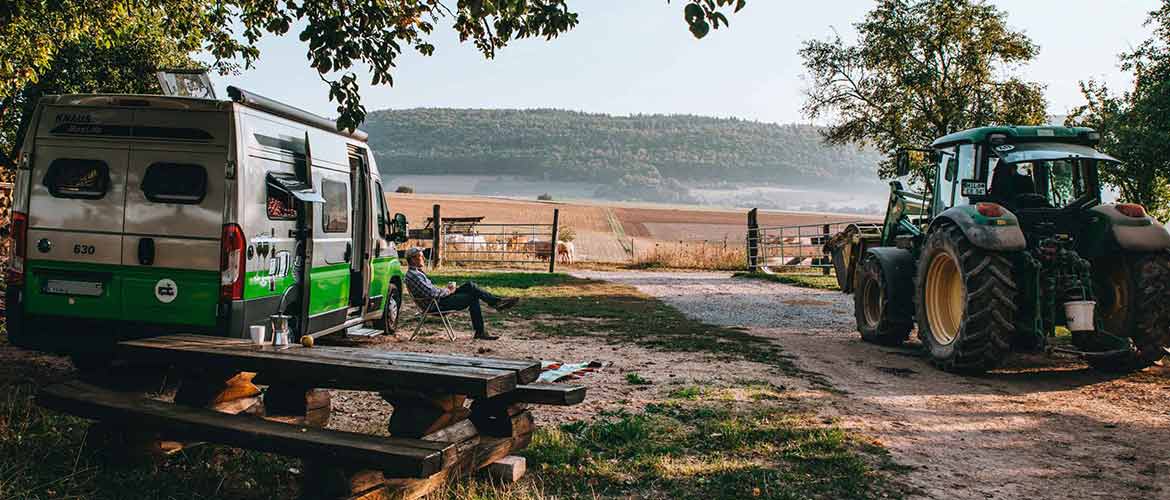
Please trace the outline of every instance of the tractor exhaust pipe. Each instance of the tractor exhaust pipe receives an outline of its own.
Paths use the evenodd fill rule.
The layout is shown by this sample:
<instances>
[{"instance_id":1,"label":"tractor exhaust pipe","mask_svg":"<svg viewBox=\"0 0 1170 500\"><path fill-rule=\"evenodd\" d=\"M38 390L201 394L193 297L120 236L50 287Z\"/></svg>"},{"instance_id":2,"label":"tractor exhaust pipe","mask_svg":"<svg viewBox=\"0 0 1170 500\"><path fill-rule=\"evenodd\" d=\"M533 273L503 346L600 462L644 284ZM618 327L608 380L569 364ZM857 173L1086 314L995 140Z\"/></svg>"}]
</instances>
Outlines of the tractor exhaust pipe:
<instances>
[{"instance_id":1,"label":"tractor exhaust pipe","mask_svg":"<svg viewBox=\"0 0 1170 500\"><path fill-rule=\"evenodd\" d=\"M1068 329L1072 332L1080 332L1091 333L1096 330L1095 325L1094 313L1096 302L1089 300L1083 300L1081 301L1069 301L1064 303L1064 306Z\"/></svg>"}]
</instances>

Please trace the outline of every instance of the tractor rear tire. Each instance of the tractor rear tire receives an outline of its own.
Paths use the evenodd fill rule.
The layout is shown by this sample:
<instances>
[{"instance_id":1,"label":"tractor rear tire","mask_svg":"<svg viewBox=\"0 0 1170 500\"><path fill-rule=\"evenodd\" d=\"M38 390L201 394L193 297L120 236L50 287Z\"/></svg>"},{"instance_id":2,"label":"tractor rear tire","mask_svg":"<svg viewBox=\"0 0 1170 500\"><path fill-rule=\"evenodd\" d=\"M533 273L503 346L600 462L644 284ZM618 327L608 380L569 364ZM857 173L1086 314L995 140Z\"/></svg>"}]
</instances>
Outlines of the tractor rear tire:
<instances>
[{"instance_id":1,"label":"tractor rear tire","mask_svg":"<svg viewBox=\"0 0 1170 500\"><path fill-rule=\"evenodd\" d=\"M1011 340L1015 332L1017 288L1013 274L1013 265L1007 254L974 247L957 226L947 225L938 228L929 235L921 253L915 285L915 303L919 338L936 366L947 371L976 374L995 368L1011 352Z\"/></svg>"},{"instance_id":2,"label":"tractor rear tire","mask_svg":"<svg viewBox=\"0 0 1170 500\"><path fill-rule=\"evenodd\" d=\"M893 290L877 258L870 257L865 259L857 271L859 274L858 289L854 291L855 315L858 329L864 341L885 346L898 346L903 344L908 338L913 325L913 318L904 312L896 310L892 305L896 303L892 296Z\"/></svg>"},{"instance_id":3,"label":"tractor rear tire","mask_svg":"<svg viewBox=\"0 0 1170 500\"><path fill-rule=\"evenodd\" d=\"M1098 370L1117 373L1137 371L1152 365L1163 358L1170 343L1170 289L1170 252L1134 253L1097 261L1094 266L1098 303L1098 317L1107 333L1132 339L1136 351L1124 355L1105 357L1088 357L1088 363Z\"/></svg>"}]
</instances>

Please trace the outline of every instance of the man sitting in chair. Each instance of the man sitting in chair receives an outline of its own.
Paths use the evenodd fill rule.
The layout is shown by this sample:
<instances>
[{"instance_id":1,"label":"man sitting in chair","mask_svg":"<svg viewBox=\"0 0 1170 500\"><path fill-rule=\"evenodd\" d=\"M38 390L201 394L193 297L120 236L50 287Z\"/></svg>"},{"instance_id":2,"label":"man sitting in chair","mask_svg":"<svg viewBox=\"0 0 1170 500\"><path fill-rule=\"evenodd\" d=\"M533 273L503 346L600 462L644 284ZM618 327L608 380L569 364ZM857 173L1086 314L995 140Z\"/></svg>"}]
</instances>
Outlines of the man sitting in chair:
<instances>
[{"instance_id":1,"label":"man sitting in chair","mask_svg":"<svg viewBox=\"0 0 1170 500\"><path fill-rule=\"evenodd\" d=\"M405 281L411 295L417 301L437 300L439 308L444 312L468 309L471 317L476 339L497 340L498 336L488 335L485 331L483 318L479 301L483 301L498 311L503 311L516 305L520 299L513 297L497 297L481 288L473 282L468 282L456 288L452 282L444 289L436 287L423 270L423 251L419 248L413 247L406 250L405 257L409 268L405 275Z\"/></svg>"}]
</instances>

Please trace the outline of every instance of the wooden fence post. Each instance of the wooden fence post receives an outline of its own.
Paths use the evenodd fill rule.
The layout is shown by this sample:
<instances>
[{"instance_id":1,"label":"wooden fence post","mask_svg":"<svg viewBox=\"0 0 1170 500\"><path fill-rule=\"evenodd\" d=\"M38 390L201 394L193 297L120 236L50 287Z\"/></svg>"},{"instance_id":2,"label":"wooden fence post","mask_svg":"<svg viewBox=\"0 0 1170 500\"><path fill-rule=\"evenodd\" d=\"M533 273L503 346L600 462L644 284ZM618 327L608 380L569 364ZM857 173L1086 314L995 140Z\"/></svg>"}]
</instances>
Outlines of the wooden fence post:
<instances>
[{"instance_id":1,"label":"wooden fence post","mask_svg":"<svg viewBox=\"0 0 1170 500\"><path fill-rule=\"evenodd\" d=\"M823 224L823 235L821 241L822 246L829 241L831 228L829 224ZM823 256L818 259L824 267L822 267L822 274L826 276L830 275L830 267L825 266L826 262Z\"/></svg>"},{"instance_id":2,"label":"wooden fence post","mask_svg":"<svg viewBox=\"0 0 1170 500\"><path fill-rule=\"evenodd\" d=\"M434 204L433 208L432 229L432 243L431 262L432 268L437 268L441 263L441 248L442 236L441 232L442 226L440 208L440 204Z\"/></svg>"},{"instance_id":3,"label":"wooden fence post","mask_svg":"<svg viewBox=\"0 0 1170 500\"><path fill-rule=\"evenodd\" d=\"M559 220L559 209L554 209L552 227L551 242L549 264L549 272L554 274L557 258L557 250L559 226L558 228Z\"/></svg>"},{"instance_id":4,"label":"wooden fence post","mask_svg":"<svg viewBox=\"0 0 1170 500\"><path fill-rule=\"evenodd\" d=\"M755 272L759 269L757 263L759 243L758 208L752 208L747 215L747 236L746 240L747 248L747 266L749 272Z\"/></svg>"}]
</instances>

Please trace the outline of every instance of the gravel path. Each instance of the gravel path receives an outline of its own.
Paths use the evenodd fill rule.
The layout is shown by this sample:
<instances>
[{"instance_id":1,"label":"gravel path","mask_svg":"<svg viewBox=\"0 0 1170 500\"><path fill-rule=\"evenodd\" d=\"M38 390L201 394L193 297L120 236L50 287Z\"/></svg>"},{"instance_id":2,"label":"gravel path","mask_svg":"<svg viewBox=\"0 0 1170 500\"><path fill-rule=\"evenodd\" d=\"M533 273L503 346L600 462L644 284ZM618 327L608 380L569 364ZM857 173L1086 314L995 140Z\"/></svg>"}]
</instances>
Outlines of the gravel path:
<instances>
[{"instance_id":1,"label":"gravel path","mask_svg":"<svg viewBox=\"0 0 1170 500\"><path fill-rule=\"evenodd\" d=\"M842 395L831 395L829 408L846 426L871 437L890 450L897 462L910 468L906 477L921 499L1170 499L1170 369L1159 366L1131 376L1113 377L1094 372L1075 360L1017 356L1005 368L981 377L962 377L935 370L919 354L917 343L901 348L882 348L861 342L854 328L851 297L839 293L803 289L775 283L730 278L727 273L579 272L578 276L625 283L658 297L692 317L717 324L747 326L753 334L773 339L804 369L825 375Z\"/></svg>"},{"instance_id":2,"label":"gravel path","mask_svg":"<svg viewBox=\"0 0 1170 500\"><path fill-rule=\"evenodd\" d=\"M656 297L692 317L711 324L727 326L765 327L784 325L788 328L853 328L852 317L853 304L850 297L837 292L800 288L763 281L734 278L728 273L628 272L612 272L590 271L572 273L578 277L603 280L630 285L649 295Z\"/></svg>"}]
</instances>

